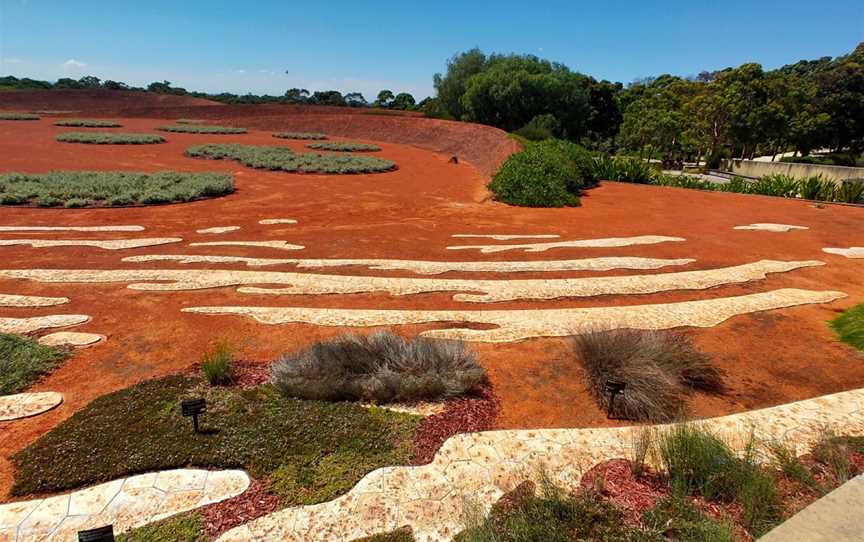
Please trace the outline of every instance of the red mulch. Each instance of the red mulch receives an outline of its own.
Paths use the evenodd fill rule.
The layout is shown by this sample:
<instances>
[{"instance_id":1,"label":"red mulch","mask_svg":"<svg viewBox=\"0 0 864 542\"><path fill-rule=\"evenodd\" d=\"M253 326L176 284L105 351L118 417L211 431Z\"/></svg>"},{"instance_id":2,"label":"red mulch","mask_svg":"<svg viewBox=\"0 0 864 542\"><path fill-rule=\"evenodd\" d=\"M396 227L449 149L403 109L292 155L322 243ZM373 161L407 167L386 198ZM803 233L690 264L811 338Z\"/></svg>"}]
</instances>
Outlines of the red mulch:
<instances>
[{"instance_id":1,"label":"red mulch","mask_svg":"<svg viewBox=\"0 0 864 542\"><path fill-rule=\"evenodd\" d=\"M281 508L281 498L271 491L271 484L268 478L252 481L248 489L240 495L209 506L203 509L203 514L206 534L214 539L228 530L273 512Z\"/></svg>"},{"instance_id":2,"label":"red mulch","mask_svg":"<svg viewBox=\"0 0 864 542\"><path fill-rule=\"evenodd\" d=\"M625 517L628 524L635 525L639 523L643 511L655 506L656 502L669 494L669 486L665 479L646 466L642 475L634 476L631 462L625 459L613 459L594 466L584 474L580 482L581 487L592 489L605 497L625 512Z\"/></svg>"},{"instance_id":3,"label":"red mulch","mask_svg":"<svg viewBox=\"0 0 864 542\"><path fill-rule=\"evenodd\" d=\"M500 410L500 403L489 385L483 385L474 395L452 398L446 402L444 410L438 414L425 418L419 426L414 438L415 457L414 463L419 465L431 462L436 452L447 439L456 434L483 431L494 428L496 419Z\"/></svg>"},{"instance_id":4,"label":"red mulch","mask_svg":"<svg viewBox=\"0 0 864 542\"><path fill-rule=\"evenodd\" d=\"M249 360L236 360L232 366L232 381L227 385L239 387L242 389L249 389L266 383L269 379L270 375L270 362L257 362ZM196 363L188 368L187 373L188 374L201 376L201 367L200 363Z\"/></svg>"}]
</instances>

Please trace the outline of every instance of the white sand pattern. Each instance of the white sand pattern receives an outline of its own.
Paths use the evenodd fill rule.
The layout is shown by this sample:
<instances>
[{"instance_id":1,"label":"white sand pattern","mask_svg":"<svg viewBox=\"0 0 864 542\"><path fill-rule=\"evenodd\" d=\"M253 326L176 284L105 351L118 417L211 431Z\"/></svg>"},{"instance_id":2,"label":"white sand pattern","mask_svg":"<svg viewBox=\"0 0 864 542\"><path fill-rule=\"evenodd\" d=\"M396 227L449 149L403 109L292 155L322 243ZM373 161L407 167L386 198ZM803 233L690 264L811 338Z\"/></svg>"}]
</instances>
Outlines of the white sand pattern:
<instances>
[{"instance_id":1,"label":"white sand pattern","mask_svg":"<svg viewBox=\"0 0 864 542\"><path fill-rule=\"evenodd\" d=\"M144 227L136 225L118 225L114 226L0 226L0 232L17 232L21 231L36 232L132 232L145 231Z\"/></svg>"},{"instance_id":2,"label":"white sand pattern","mask_svg":"<svg viewBox=\"0 0 864 542\"><path fill-rule=\"evenodd\" d=\"M204 229L200 229L196 230L196 233L203 234L221 234L236 231L242 228L239 226L225 226L223 227L213 227Z\"/></svg>"},{"instance_id":3,"label":"white sand pattern","mask_svg":"<svg viewBox=\"0 0 864 542\"><path fill-rule=\"evenodd\" d=\"M788 262L763 260L758 262L725 268L660 274L559 279L494 280L398 278L255 271L215 270L88 270L56 269L0 270L0 277L64 283L87 282L131 282L129 289L155 291L175 291L237 286L240 293L283 295L347 294L377 292L398 296L437 292L472 292L455 294L453 300L482 303L526 299L551 299L563 297L587 297L616 294L620 295L652 293L675 290L705 289L717 286L764 279L767 273L785 272L800 268L825 265L818 261L798 261ZM288 285L282 288L263 288L244 286L249 284Z\"/></svg>"},{"instance_id":4,"label":"white sand pattern","mask_svg":"<svg viewBox=\"0 0 864 542\"><path fill-rule=\"evenodd\" d=\"M149 246L154 246L180 242L184 239L181 238L143 238L139 239L103 240L78 239L72 240L17 239L4 239L0 240L0 246L29 245L34 248L45 248L60 247L83 246L93 247L108 250L118 250L131 249Z\"/></svg>"},{"instance_id":5,"label":"white sand pattern","mask_svg":"<svg viewBox=\"0 0 864 542\"><path fill-rule=\"evenodd\" d=\"M732 229L739 230L752 230L774 232L786 232L794 230L808 230L808 227L794 225L771 223L755 223L745 226L736 226Z\"/></svg>"},{"instance_id":6,"label":"white sand pattern","mask_svg":"<svg viewBox=\"0 0 864 542\"><path fill-rule=\"evenodd\" d=\"M756 312L807 304L826 303L846 297L845 293L834 291L814 291L795 289L780 289L767 292L731 297L662 304L591 308L461 311L439 310L376 310L275 307L216 306L183 308L183 312L218 315L240 315L250 317L263 324L271 325L302 323L321 326L354 327L387 326L446 322L495 325L493 329L471 329L460 327L425 331L421 335L434 338L487 342L511 342L529 338L567 336L595 330L608 330L625 328L659 330L688 326L699 327L713 327L734 316Z\"/></svg>"},{"instance_id":7,"label":"white sand pattern","mask_svg":"<svg viewBox=\"0 0 864 542\"><path fill-rule=\"evenodd\" d=\"M47 297L7 294L0 294L0 307L19 307L23 308L32 307L45 307L65 304L70 302L69 298L63 297Z\"/></svg>"},{"instance_id":8,"label":"white sand pattern","mask_svg":"<svg viewBox=\"0 0 864 542\"><path fill-rule=\"evenodd\" d=\"M551 239L560 238L560 235L552 234L522 235L520 234L454 234L450 237L457 238L488 238L501 241L505 240L528 239Z\"/></svg>"},{"instance_id":9,"label":"white sand pattern","mask_svg":"<svg viewBox=\"0 0 864 542\"><path fill-rule=\"evenodd\" d=\"M103 335L91 333L77 332L56 332L41 337L36 341L43 345L59 347L64 346L79 348L84 348L100 342L106 338Z\"/></svg>"},{"instance_id":10,"label":"white sand pattern","mask_svg":"<svg viewBox=\"0 0 864 542\"><path fill-rule=\"evenodd\" d=\"M245 472L237 470L177 469L136 475L108 482L69 493L43 498L0 505L0 540L12 542L38 541L67 542L77 541L77 531L113 524L115 534L186 511L217 502L239 495L248 488L250 481Z\"/></svg>"},{"instance_id":11,"label":"white sand pattern","mask_svg":"<svg viewBox=\"0 0 864 542\"><path fill-rule=\"evenodd\" d=\"M559 248L599 248L657 244L665 242L682 242L686 239L678 237L646 235L642 236L617 238L606 238L540 243L497 245L469 245L447 246L447 250L478 250L482 253L494 253L512 250L522 250L526 252L544 252L550 249Z\"/></svg>"},{"instance_id":12,"label":"white sand pattern","mask_svg":"<svg viewBox=\"0 0 864 542\"><path fill-rule=\"evenodd\" d=\"M237 246L256 247L269 248L283 250L301 250L305 248L304 246L300 245L291 244L286 241L217 241L213 242L204 242L190 243L189 246Z\"/></svg>"},{"instance_id":13,"label":"white sand pattern","mask_svg":"<svg viewBox=\"0 0 864 542\"><path fill-rule=\"evenodd\" d=\"M823 252L831 254L843 256L847 258L854 259L860 259L864 258L864 247L852 247L848 248L823 248Z\"/></svg>"},{"instance_id":14,"label":"white sand pattern","mask_svg":"<svg viewBox=\"0 0 864 542\"><path fill-rule=\"evenodd\" d=\"M63 397L60 393L54 392L37 392L35 393L23 393L0 396L0 421L9 421L34 416L45 412L52 409L58 405L63 401ZM2 526L0 526L0 540L7 540L2 535Z\"/></svg>"},{"instance_id":15,"label":"white sand pattern","mask_svg":"<svg viewBox=\"0 0 864 542\"><path fill-rule=\"evenodd\" d=\"M269 225L290 224L297 224L299 221L292 219L262 219L264 220L259 220L258 224L265 225Z\"/></svg>"},{"instance_id":16,"label":"white sand pattern","mask_svg":"<svg viewBox=\"0 0 864 542\"><path fill-rule=\"evenodd\" d=\"M606 271L620 269L635 269L639 270L656 269L668 266L681 266L695 262L695 259L662 259L631 257L608 257L566 260L534 261L505 261L501 262L487 261L456 262L377 259L289 259L228 256L159 254L124 257L123 262L174 261L183 264L205 263L224 264L244 264L249 267L261 267L281 265L294 265L298 268L318 268L360 266L373 270L404 270L425 275L440 274L453 271L501 273L571 271Z\"/></svg>"},{"instance_id":17,"label":"white sand pattern","mask_svg":"<svg viewBox=\"0 0 864 542\"><path fill-rule=\"evenodd\" d=\"M0 333L25 334L36 332L45 329L73 326L81 324L90 320L90 316L70 314L72 315L53 315L24 318L10 318L0 317Z\"/></svg>"}]
</instances>

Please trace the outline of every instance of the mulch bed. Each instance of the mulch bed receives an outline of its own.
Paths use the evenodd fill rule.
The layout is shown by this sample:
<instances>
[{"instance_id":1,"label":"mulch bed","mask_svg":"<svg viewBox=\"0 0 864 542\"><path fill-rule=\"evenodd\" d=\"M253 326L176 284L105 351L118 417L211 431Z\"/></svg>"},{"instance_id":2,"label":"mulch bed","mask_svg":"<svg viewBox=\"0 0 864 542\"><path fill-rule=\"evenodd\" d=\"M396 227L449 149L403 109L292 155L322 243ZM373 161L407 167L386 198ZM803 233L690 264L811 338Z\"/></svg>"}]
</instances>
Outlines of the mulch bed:
<instances>
[{"instance_id":1,"label":"mulch bed","mask_svg":"<svg viewBox=\"0 0 864 542\"><path fill-rule=\"evenodd\" d=\"M271 489L271 481L267 478L252 481L248 489L241 494L221 502L205 507L202 512L206 534L214 539L231 529L276 511L282 507L280 497L273 493Z\"/></svg>"},{"instance_id":2,"label":"mulch bed","mask_svg":"<svg viewBox=\"0 0 864 542\"><path fill-rule=\"evenodd\" d=\"M244 389L254 388L267 382L270 376L270 362L257 362L249 360L236 360L232 366L232 380L227 386L234 386ZM191 376L201 376L201 363L195 363L188 368L185 372Z\"/></svg>"}]
</instances>

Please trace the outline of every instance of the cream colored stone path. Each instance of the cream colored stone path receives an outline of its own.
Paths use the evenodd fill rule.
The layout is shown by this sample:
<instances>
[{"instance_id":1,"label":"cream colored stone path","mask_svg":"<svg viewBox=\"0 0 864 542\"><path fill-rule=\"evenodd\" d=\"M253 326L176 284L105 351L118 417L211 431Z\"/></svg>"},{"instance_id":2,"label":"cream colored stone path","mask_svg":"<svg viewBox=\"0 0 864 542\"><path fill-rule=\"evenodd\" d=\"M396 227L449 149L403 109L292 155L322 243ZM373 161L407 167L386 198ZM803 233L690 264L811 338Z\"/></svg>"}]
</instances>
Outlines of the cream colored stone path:
<instances>
[{"instance_id":1,"label":"cream colored stone path","mask_svg":"<svg viewBox=\"0 0 864 542\"><path fill-rule=\"evenodd\" d=\"M554 234L523 235L518 234L454 234L450 237L457 238L488 238L501 241L505 240L528 239L551 239L560 238L560 235Z\"/></svg>"},{"instance_id":2,"label":"cream colored stone path","mask_svg":"<svg viewBox=\"0 0 864 542\"><path fill-rule=\"evenodd\" d=\"M45 329L72 326L84 323L90 320L90 317L86 315L52 315L24 318L10 318L0 317L0 333L27 334Z\"/></svg>"},{"instance_id":3,"label":"cream colored stone path","mask_svg":"<svg viewBox=\"0 0 864 542\"><path fill-rule=\"evenodd\" d=\"M140 239L104 240L87 240L83 239L65 240L23 239L0 239L0 246L29 245L34 248L45 248L79 246L93 247L108 250L120 250L138 248L148 246L154 246L167 244L181 242L183 238L142 238Z\"/></svg>"},{"instance_id":4,"label":"cream colored stone path","mask_svg":"<svg viewBox=\"0 0 864 542\"><path fill-rule=\"evenodd\" d=\"M105 339L103 335L79 332L56 332L41 337L36 341L47 346L65 346L79 348L91 346Z\"/></svg>"},{"instance_id":5,"label":"cream colored stone path","mask_svg":"<svg viewBox=\"0 0 864 542\"><path fill-rule=\"evenodd\" d=\"M762 260L757 262L724 268L661 274L561 279L489 280L457 279L397 278L367 276L323 275L281 272L214 270L0 270L0 277L29 279L53 282L96 282L161 281L165 282L132 282L129 289L159 291L173 291L255 284L288 285L280 288L240 287L238 292L254 294L307 295L383 292L396 296L435 292L483 292L455 294L454 300L466 302L493 302L523 299L551 299L563 297L586 297L616 294L643 294L679 290L705 289L722 285L764 279L768 273L788 272L795 269L824 265L818 261L797 261L789 262Z\"/></svg>"},{"instance_id":6,"label":"cream colored stone path","mask_svg":"<svg viewBox=\"0 0 864 542\"><path fill-rule=\"evenodd\" d=\"M0 307L43 307L54 306L69 303L69 298L63 297L46 297L8 294L0 294Z\"/></svg>"},{"instance_id":7,"label":"cream colored stone path","mask_svg":"<svg viewBox=\"0 0 864 542\"><path fill-rule=\"evenodd\" d=\"M221 234L236 231L240 229L240 226L226 226L224 227L213 227L204 229L200 229L196 230L196 233L203 234Z\"/></svg>"},{"instance_id":8,"label":"cream colored stone path","mask_svg":"<svg viewBox=\"0 0 864 542\"><path fill-rule=\"evenodd\" d=\"M0 226L0 232L17 232L21 231L40 232L130 232L145 231L144 227L136 225L117 225L115 226L21 226Z\"/></svg>"},{"instance_id":9,"label":"cream colored stone path","mask_svg":"<svg viewBox=\"0 0 864 542\"><path fill-rule=\"evenodd\" d=\"M222 241L220 242L204 242L190 243L189 246L242 246L268 248L283 250L303 250L305 247L301 245L291 244L286 241Z\"/></svg>"},{"instance_id":10,"label":"cream colored stone path","mask_svg":"<svg viewBox=\"0 0 864 542\"><path fill-rule=\"evenodd\" d=\"M260 225L269 225L290 224L297 224L299 221L292 219L265 219L257 221Z\"/></svg>"},{"instance_id":11,"label":"cream colored stone path","mask_svg":"<svg viewBox=\"0 0 864 542\"><path fill-rule=\"evenodd\" d=\"M253 307L221 306L184 308L182 312L218 315L239 315L251 317L263 324L273 325L293 323L345 327L384 326L445 322L483 324L498 326L492 329L447 328L427 331L420 334L428 337L485 342L508 342L537 337L568 336L589 331L629 328L651 330L668 329L685 326L711 327L737 315L814 303L826 303L845 297L845 293L834 291L814 291L794 289L781 289L772 291L733 297L663 304L592 308L460 311L324 309L284 307Z\"/></svg>"},{"instance_id":12,"label":"cream colored stone path","mask_svg":"<svg viewBox=\"0 0 864 542\"><path fill-rule=\"evenodd\" d=\"M116 534L182 512L224 500L240 494L248 488L250 480L242 470L211 471L194 469L178 469L138 475L116 480L73 492L46 498L0 505L0 540L12 542L48 541L57 542L76 541L77 531L112 524Z\"/></svg>"},{"instance_id":13,"label":"cream colored stone path","mask_svg":"<svg viewBox=\"0 0 864 542\"><path fill-rule=\"evenodd\" d=\"M250 267L259 267L294 264L298 268L323 268L332 267L363 266L373 270L404 270L426 275L440 274L453 271L468 272L498 272L503 273L526 272L581 271L605 271L619 269L657 269L668 266L686 265L697 260L691 259L663 259L632 257L608 257L568 260L483 262L479 261L459 262L379 259L293 259L203 255L154 254L150 255L132 256L123 258L123 262L175 261L182 264L205 263L228 264L244 264Z\"/></svg>"},{"instance_id":14,"label":"cream colored stone path","mask_svg":"<svg viewBox=\"0 0 864 542\"><path fill-rule=\"evenodd\" d=\"M23 393L0 396L0 421L8 421L37 415L52 409L58 405L63 401L63 397L60 393L54 392L38 392L34 393ZM1 534L0 540L5 540Z\"/></svg>"},{"instance_id":15,"label":"cream colored stone path","mask_svg":"<svg viewBox=\"0 0 864 542\"><path fill-rule=\"evenodd\" d=\"M864 247L851 247L849 248L824 248L823 252L831 254L843 256L852 259L860 259L864 258Z\"/></svg>"},{"instance_id":16,"label":"cream colored stone path","mask_svg":"<svg viewBox=\"0 0 864 542\"><path fill-rule=\"evenodd\" d=\"M417 467L386 467L369 473L347 494L335 500L313 506L295 507L276 512L225 533L218 542L301 542L332 542L345 541L410 525L418 542L448 541L463 527L462 518L465 503L471 503L485 511L505 493L525 479L537 480L543 471L555 482L567 488L575 488L584 472L599 462L614 458L629 458L637 427L617 428L518 430L496 431L458 435L447 440L430 464ZM731 445L740 446L740 437L747 435L752 428L761 440L784 439L800 454L804 452L818 439L821 426L829 425L848 435L864 435L864 390L854 390L780 406L700 421L709 430L730 438ZM656 426L661 431L671 426Z\"/></svg>"},{"instance_id":17,"label":"cream colored stone path","mask_svg":"<svg viewBox=\"0 0 864 542\"><path fill-rule=\"evenodd\" d=\"M784 224L768 223L754 223L746 226L736 226L732 229L739 230L752 230L774 232L786 232L794 230L808 230L809 228L802 226Z\"/></svg>"},{"instance_id":18,"label":"cream colored stone path","mask_svg":"<svg viewBox=\"0 0 864 542\"><path fill-rule=\"evenodd\" d=\"M656 244L666 242L684 242L685 238L664 236L647 235L634 237L590 239L556 242L500 245L467 245L447 246L447 250L478 250L482 253L494 253L515 250L522 250L526 252L544 252L550 249L559 248L598 248Z\"/></svg>"}]
</instances>

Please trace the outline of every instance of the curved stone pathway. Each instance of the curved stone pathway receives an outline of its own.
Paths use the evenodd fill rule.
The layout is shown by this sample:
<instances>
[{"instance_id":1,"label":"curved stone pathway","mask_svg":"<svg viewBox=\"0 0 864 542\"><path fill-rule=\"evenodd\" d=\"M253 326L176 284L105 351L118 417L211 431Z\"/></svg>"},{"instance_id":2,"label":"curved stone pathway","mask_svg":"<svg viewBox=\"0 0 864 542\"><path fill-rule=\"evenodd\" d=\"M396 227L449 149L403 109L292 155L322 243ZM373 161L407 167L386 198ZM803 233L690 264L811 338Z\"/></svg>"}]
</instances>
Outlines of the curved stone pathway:
<instances>
[{"instance_id":1,"label":"curved stone pathway","mask_svg":"<svg viewBox=\"0 0 864 542\"><path fill-rule=\"evenodd\" d=\"M172 261L184 264L203 263L244 264L250 267L260 267L282 265L294 265L298 268L316 268L362 266L372 270L403 270L426 275L440 274L452 271L502 273L570 271L605 271L621 269L648 270L671 266L681 266L695 262L695 259L664 259L633 257L606 257L566 260L526 261L474 261L464 262L379 259L300 259L260 258L216 255L196 255L154 254L124 257L122 261L139 263L157 261Z\"/></svg>"},{"instance_id":2,"label":"curved stone pathway","mask_svg":"<svg viewBox=\"0 0 864 542\"><path fill-rule=\"evenodd\" d=\"M414 467L386 467L369 473L346 495L323 504L290 508L276 512L229 531L219 538L217 542L301 542L338 542L371 535L410 525L418 542L448 541L461 529L464 506L469 503L485 511L505 493L527 478L537 481L541 471L563 487L575 488L584 472L597 463L614 458L629 457L637 427L613 428L522 430L495 431L458 435L447 440L429 465ZM733 446L740 446L740 440L754 430L757 437L764 440L783 439L801 454L818 439L822 425L830 426L847 435L864 435L864 390L854 390L785 405L700 421L704 427L728 438ZM662 431L671 426L655 426Z\"/></svg>"},{"instance_id":3,"label":"curved stone pathway","mask_svg":"<svg viewBox=\"0 0 864 542\"><path fill-rule=\"evenodd\" d=\"M286 241L218 241L216 242L202 242L190 243L189 246L242 246L268 248L283 250L303 250L305 247L301 245L291 244Z\"/></svg>"},{"instance_id":4,"label":"curved stone pathway","mask_svg":"<svg viewBox=\"0 0 864 542\"><path fill-rule=\"evenodd\" d=\"M5 246L28 245L34 248L47 248L60 247L83 246L98 248L108 250L120 250L138 248L148 246L154 246L180 242L184 239L181 238L143 238L139 239L103 240L87 240L83 239L69 240L20 239L4 239L0 240L0 246Z\"/></svg>"},{"instance_id":5,"label":"curved stone pathway","mask_svg":"<svg viewBox=\"0 0 864 542\"><path fill-rule=\"evenodd\" d=\"M78 332L56 332L41 337L36 341L43 345L59 347L64 346L79 348L91 346L105 339L104 335L90 333Z\"/></svg>"},{"instance_id":6,"label":"curved stone pathway","mask_svg":"<svg viewBox=\"0 0 864 542\"><path fill-rule=\"evenodd\" d=\"M826 303L846 297L845 293L834 291L815 291L795 289L780 289L761 293L731 297L663 304L610 307L558 309L457 311L332 309L285 307L217 306L183 308L182 312L216 315L239 315L251 317L261 323L269 325L301 323L323 326L352 327L385 326L444 322L485 324L498 326L492 329L445 328L421 332L425 337L485 342L509 342L538 337L568 336L587 332L625 328L657 330L688 326L711 327L737 315L807 304Z\"/></svg>"},{"instance_id":7,"label":"curved stone pathway","mask_svg":"<svg viewBox=\"0 0 864 542\"><path fill-rule=\"evenodd\" d=\"M794 230L808 230L808 227L794 225L770 223L755 223L745 226L736 226L732 229L739 230L752 230L774 232L788 232Z\"/></svg>"},{"instance_id":8,"label":"curved stone pathway","mask_svg":"<svg viewBox=\"0 0 864 542\"><path fill-rule=\"evenodd\" d=\"M0 396L0 421L8 421L37 415L52 409L64 401L62 394L55 392L35 392L33 393L23 393ZM0 540L4 540L1 535Z\"/></svg>"},{"instance_id":9,"label":"curved stone pathway","mask_svg":"<svg viewBox=\"0 0 864 542\"><path fill-rule=\"evenodd\" d=\"M71 299L64 297L47 297L7 294L0 294L0 307L17 307L22 308L54 306L69 303Z\"/></svg>"},{"instance_id":10,"label":"curved stone pathway","mask_svg":"<svg viewBox=\"0 0 864 542\"><path fill-rule=\"evenodd\" d=\"M852 247L848 248L823 248L823 252L831 254L843 256L847 258L854 259L860 259L864 258L864 247Z\"/></svg>"},{"instance_id":11,"label":"curved stone pathway","mask_svg":"<svg viewBox=\"0 0 864 542\"><path fill-rule=\"evenodd\" d=\"M263 219L258 221L259 224L264 225L269 225L290 224L296 224L299 222L294 219Z\"/></svg>"},{"instance_id":12,"label":"curved stone pathway","mask_svg":"<svg viewBox=\"0 0 864 542\"><path fill-rule=\"evenodd\" d=\"M86 315L53 315L25 318L8 318L0 317L0 333L28 334L45 329L71 326L81 324L90 320L90 317Z\"/></svg>"},{"instance_id":13,"label":"curved stone pathway","mask_svg":"<svg viewBox=\"0 0 864 542\"><path fill-rule=\"evenodd\" d=\"M71 542L77 540L77 531L113 524L115 534L186 511L227 499L240 494L248 488L250 481L245 472L238 470L211 471L196 469L178 469L138 475L116 480L73 492L46 498L0 505L0 540L12 542L38 541Z\"/></svg>"},{"instance_id":14,"label":"curved stone pathway","mask_svg":"<svg viewBox=\"0 0 864 542\"><path fill-rule=\"evenodd\" d=\"M145 231L144 227L136 225L117 225L115 226L17 226L0 226L0 232L17 232L21 231L42 232L130 232Z\"/></svg>"},{"instance_id":15,"label":"curved stone pathway","mask_svg":"<svg viewBox=\"0 0 864 542\"><path fill-rule=\"evenodd\" d=\"M213 227L204 229L200 229L196 230L196 233L203 234L221 234L236 231L242 228L239 226L226 226L224 227Z\"/></svg>"},{"instance_id":16,"label":"curved stone pathway","mask_svg":"<svg viewBox=\"0 0 864 542\"><path fill-rule=\"evenodd\" d=\"M679 237L647 235L643 236L616 238L604 238L541 243L489 245L467 245L447 246L447 250L477 250L481 253L494 253L515 250L522 250L529 253L546 251L555 248L595 248L618 247L637 245L647 245L668 242L682 242L686 239Z\"/></svg>"}]
</instances>

